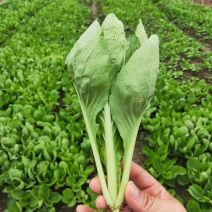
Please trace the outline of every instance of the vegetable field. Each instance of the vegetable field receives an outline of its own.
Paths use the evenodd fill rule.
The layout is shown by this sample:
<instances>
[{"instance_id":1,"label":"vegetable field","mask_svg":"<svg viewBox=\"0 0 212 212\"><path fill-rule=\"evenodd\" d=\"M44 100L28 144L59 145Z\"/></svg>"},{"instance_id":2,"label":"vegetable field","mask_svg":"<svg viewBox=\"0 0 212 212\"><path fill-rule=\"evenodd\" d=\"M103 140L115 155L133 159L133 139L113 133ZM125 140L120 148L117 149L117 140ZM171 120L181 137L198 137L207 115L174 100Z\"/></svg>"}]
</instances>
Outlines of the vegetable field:
<instances>
[{"instance_id":1,"label":"vegetable field","mask_svg":"<svg viewBox=\"0 0 212 212\"><path fill-rule=\"evenodd\" d=\"M94 207L96 195L88 188L89 180L97 174L89 140L79 102L65 60L70 50L82 34L97 17L101 23L108 14L113 13L122 21L125 27L124 31L129 36L134 32L141 18L148 35L157 34L159 38L160 48L160 72L156 86L156 90L150 106L142 118L137 139L134 161L146 169L168 189L170 193L178 198L185 206L189 212L212 212L212 8L199 5L186 0L102 0L97 1L87 0L44 0L8 0L0 3L0 156L0 211L13 212L30 211L75 211L75 206L82 203Z\"/></svg>"}]
</instances>

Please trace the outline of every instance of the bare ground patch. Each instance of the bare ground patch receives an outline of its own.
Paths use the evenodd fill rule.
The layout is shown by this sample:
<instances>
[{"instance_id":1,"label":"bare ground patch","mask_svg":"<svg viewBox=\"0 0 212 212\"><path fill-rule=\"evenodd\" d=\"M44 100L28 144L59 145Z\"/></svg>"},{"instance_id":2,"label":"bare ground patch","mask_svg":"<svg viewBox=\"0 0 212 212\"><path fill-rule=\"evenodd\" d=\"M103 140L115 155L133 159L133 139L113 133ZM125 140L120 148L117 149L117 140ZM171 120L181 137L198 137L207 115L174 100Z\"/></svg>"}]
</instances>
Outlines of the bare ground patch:
<instances>
[{"instance_id":1,"label":"bare ground patch","mask_svg":"<svg viewBox=\"0 0 212 212\"><path fill-rule=\"evenodd\" d=\"M65 96L65 93L61 90L57 92L59 92L59 97L54 111L57 113L60 111L60 108L66 109L65 108L63 100Z\"/></svg>"},{"instance_id":2,"label":"bare ground patch","mask_svg":"<svg viewBox=\"0 0 212 212\"><path fill-rule=\"evenodd\" d=\"M202 50L207 51L208 53L212 52L212 47L211 49L212 43L212 39L208 39L204 41L203 41L202 41L202 37L196 35L195 33L195 29L191 28L183 28L182 30L190 37L197 40L201 42L203 46ZM205 43L203 44L202 42L203 42ZM205 44L206 42L206 46Z\"/></svg>"},{"instance_id":3,"label":"bare ground patch","mask_svg":"<svg viewBox=\"0 0 212 212\"><path fill-rule=\"evenodd\" d=\"M7 209L7 198L8 200L7 194L5 194L0 191L0 212L1 212Z\"/></svg>"},{"instance_id":4,"label":"bare ground patch","mask_svg":"<svg viewBox=\"0 0 212 212\"><path fill-rule=\"evenodd\" d=\"M201 5L204 6L212 7L212 0L190 0L190 1Z\"/></svg>"},{"instance_id":5,"label":"bare ground patch","mask_svg":"<svg viewBox=\"0 0 212 212\"><path fill-rule=\"evenodd\" d=\"M76 212L76 207L70 208L65 204L61 202L59 203L55 205L54 205L56 212Z\"/></svg>"},{"instance_id":6,"label":"bare ground patch","mask_svg":"<svg viewBox=\"0 0 212 212\"><path fill-rule=\"evenodd\" d=\"M189 71L190 70L183 72L183 78L184 80L188 80L190 77L196 77L200 79L200 80L203 79L204 79L206 83L211 84L212 84L212 72L211 72L204 70L203 70L199 72Z\"/></svg>"},{"instance_id":7,"label":"bare ground patch","mask_svg":"<svg viewBox=\"0 0 212 212\"><path fill-rule=\"evenodd\" d=\"M189 192L186 190L188 189L187 186L182 186L178 184L175 186L176 193L183 199L184 205L186 205L189 200L190 196Z\"/></svg>"},{"instance_id":8,"label":"bare ground patch","mask_svg":"<svg viewBox=\"0 0 212 212\"><path fill-rule=\"evenodd\" d=\"M94 1L93 2L91 5L91 12L92 20L94 21L98 18L97 9L97 3L98 2Z\"/></svg>"},{"instance_id":9,"label":"bare ground patch","mask_svg":"<svg viewBox=\"0 0 212 212\"><path fill-rule=\"evenodd\" d=\"M134 147L133 161L138 164L140 165L144 163L144 161L148 158L142 154L142 149L144 146L148 146L149 148L148 140L147 142L146 136L146 132L143 130L139 130L138 136L136 140L135 149Z\"/></svg>"},{"instance_id":10,"label":"bare ground patch","mask_svg":"<svg viewBox=\"0 0 212 212\"><path fill-rule=\"evenodd\" d=\"M198 36L196 33L195 29L190 27L191 28L181 26L180 24L176 22L175 18L173 18L170 16L171 12L167 10L161 5L158 6L158 7L160 11L168 15L168 17L169 21L173 23L175 25L181 30L185 33L190 37L193 39L194 39L201 43L203 46L202 50L203 50L209 53L212 52L212 47L211 49L212 44L212 40L211 38L207 38L207 39L203 36Z\"/></svg>"}]
</instances>

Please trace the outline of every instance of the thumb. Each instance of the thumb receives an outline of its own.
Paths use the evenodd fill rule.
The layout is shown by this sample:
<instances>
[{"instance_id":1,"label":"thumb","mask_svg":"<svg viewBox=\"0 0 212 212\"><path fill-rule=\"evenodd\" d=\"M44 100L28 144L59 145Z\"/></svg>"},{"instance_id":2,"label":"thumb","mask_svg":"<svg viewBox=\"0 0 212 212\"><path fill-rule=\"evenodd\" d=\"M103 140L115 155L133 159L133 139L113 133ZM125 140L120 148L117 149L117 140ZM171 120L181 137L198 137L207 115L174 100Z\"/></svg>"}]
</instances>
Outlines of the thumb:
<instances>
[{"instance_id":1,"label":"thumb","mask_svg":"<svg viewBox=\"0 0 212 212\"><path fill-rule=\"evenodd\" d=\"M148 194L139 190L135 185L134 183L130 181L127 186L126 188L125 195L125 199L129 207L135 212L157 212L161 211L165 212L172 211L182 211L184 212L183 208L178 205L177 201L160 199L155 197L151 196Z\"/></svg>"}]
</instances>

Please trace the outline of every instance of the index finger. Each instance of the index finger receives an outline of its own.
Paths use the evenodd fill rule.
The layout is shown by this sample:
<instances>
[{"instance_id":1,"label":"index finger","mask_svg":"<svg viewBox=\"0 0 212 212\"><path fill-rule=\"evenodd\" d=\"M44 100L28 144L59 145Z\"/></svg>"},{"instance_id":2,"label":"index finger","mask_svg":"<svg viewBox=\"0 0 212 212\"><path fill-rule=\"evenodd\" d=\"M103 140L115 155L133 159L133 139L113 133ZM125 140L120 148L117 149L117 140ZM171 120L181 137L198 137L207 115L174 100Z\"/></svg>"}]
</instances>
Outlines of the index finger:
<instances>
[{"instance_id":1,"label":"index finger","mask_svg":"<svg viewBox=\"0 0 212 212\"><path fill-rule=\"evenodd\" d=\"M89 184L90 189L94 192L98 194L102 194L102 191L99 178L97 177L96 177L92 179Z\"/></svg>"},{"instance_id":2,"label":"index finger","mask_svg":"<svg viewBox=\"0 0 212 212\"><path fill-rule=\"evenodd\" d=\"M159 183L152 175L151 176L148 172L138 165L132 162L131 167L130 175L130 179L135 183L138 188L152 196L157 197L161 199L171 199L175 198Z\"/></svg>"},{"instance_id":3,"label":"index finger","mask_svg":"<svg viewBox=\"0 0 212 212\"><path fill-rule=\"evenodd\" d=\"M136 185L138 187L141 189L146 189L156 184L162 188L164 187L156 180L156 179L140 166L133 162L132 162L131 166L130 175L130 180L132 180Z\"/></svg>"},{"instance_id":4,"label":"index finger","mask_svg":"<svg viewBox=\"0 0 212 212\"><path fill-rule=\"evenodd\" d=\"M136 185L138 187L141 189L145 189L150 187L156 184L161 185L159 186L163 187L156 179L140 166L133 162L132 162L131 166L130 175L130 180L132 180ZM98 194L102 194L102 192L100 182L98 177L96 177L91 180L90 185L91 190Z\"/></svg>"}]
</instances>

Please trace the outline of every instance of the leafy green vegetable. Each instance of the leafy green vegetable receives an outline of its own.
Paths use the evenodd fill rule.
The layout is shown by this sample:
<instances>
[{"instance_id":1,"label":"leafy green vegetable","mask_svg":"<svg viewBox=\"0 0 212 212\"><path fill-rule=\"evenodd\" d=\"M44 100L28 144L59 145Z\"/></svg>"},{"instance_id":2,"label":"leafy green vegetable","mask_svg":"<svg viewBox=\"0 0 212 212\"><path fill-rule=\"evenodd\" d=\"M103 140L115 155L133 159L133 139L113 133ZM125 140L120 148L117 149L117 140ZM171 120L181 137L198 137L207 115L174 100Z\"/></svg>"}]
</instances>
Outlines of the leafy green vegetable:
<instances>
[{"instance_id":1,"label":"leafy green vegetable","mask_svg":"<svg viewBox=\"0 0 212 212\"><path fill-rule=\"evenodd\" d=\"M125 188L128 181L131 162L135 143L142 116L148 107L155 90L155 86L159 70L159 55L158 38L155 34L148 39L141 20L136 30L135 35L127 40L125 36L123 24L118 20L114 14L108 14L101 27L97 20L93 23L79 39L74 46L66 59L66 63L70 72L78 96L96 164L104 197L111 209L119 211L123 201ZM121 175L120 166L122 158L124 161L124 169L122 177ZM106 183L102 161L106 167L108 187ZM124 150L121 157L119 157L123 148ZM103 136L98 136L100 132Z\"/></svg>"}]
</instances>

